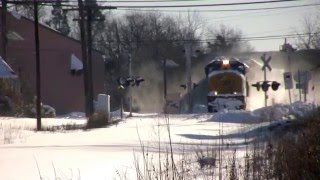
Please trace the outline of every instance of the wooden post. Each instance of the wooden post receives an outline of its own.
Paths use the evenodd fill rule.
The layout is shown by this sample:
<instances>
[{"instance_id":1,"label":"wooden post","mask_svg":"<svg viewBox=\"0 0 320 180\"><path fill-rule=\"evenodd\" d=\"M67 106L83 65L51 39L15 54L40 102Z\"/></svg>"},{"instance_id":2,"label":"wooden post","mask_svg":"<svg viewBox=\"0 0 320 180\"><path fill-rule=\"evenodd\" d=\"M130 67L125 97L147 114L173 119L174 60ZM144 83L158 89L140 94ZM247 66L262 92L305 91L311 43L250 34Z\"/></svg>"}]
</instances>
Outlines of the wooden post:
<instances>
[{"instance_id":1,"label":"wooden post","mask_svg":"<svg viewBox=\"0 0 320 180\"><path fill-rule=\"evenodd\" d=\"M191 43L188 43L184 44L185 49L186 63L186 73L187 89L187 96L188 112L190 113L192 112L191 95L192 87L191 70L191 53L192 45Z\"/></svg>"},{"instance_id":2,"label":"wooden post","mask_svg":"<svg viewBox=\"0 0 320 180\"><path fill-rule=\"evenodd\" d=\"M7 25L6 21L7 7L7 0L1 0L2 4L2 8L1 23L1 29L2 45L2 57L4 60L5 62L7 59L7 55L6 57L7 53L6 51L7 41Z\"/></svg>"},{"instance_id":3,"label":"wooden post","mask_svg":"<svg viewBox=\"0 0 320 180\"><path fill-rule=\"evenodd\" d=\"M265 107L267 107L267 102L268 98L267 91L264 91ZM266 68L264 68L264 82L268 81L267 80L267 77Z\"/></svg>"},{"instance_id":4,"label":"wooden post","mask_svg":"<svg viewBox=\"0 0 320 180\"><path fill-rule=\"evenodd\" d=\"M289 50L291 49L287 50L288 56L289 70L291 73L291 57L290 56L291 50ZM292 104L291 90L289 89L288 88L289 99L289 103Z\"/></svg>"},{"instance_id":5,"label":"wooden post","mask_svg":"<svg viewBox=\"0 0 320 180\"><path fill-rule=\"evenodd\" d=\"M39 46L39 35L38 16L38 4L36 0L33 0L34 8L34 32L35 42L36 60L36 95L37 93L36 102L36 108L37 126L37 130L40 131L41 129L41 70Z\"/></svg>"},{"instance_id":6,"label":"wooden post","mask_svg":"<svg viewBox=\"0 0 320 180\"><path fill-rule=\"evenodd\" d=\"M94 112L93 101L94 100L93 95L93 84L92 65L92 24L91 26L92 18L92 12L91 8L89 8L86 9L87 13L87 52L88 54L87 59L88 59L87 63L88 67L88 107L90 117ZM87 7L89 7L89 2L90 1L86 0L86 3Z\"/></svg>"},{"instance_id":7,"label":"wooden post","mask_svg":"<svg viewBox=\"0 0 320 180\"><path fill-rule=\"evenodd\" d=\"M167 111L166 113L167 105L167 77L166 73L167 69L166 64L167 60L168 59L164 58L163 63L163 76L164 90L163 88L164 92L164 112L166 115Z\"/></svg>"},{"instance_id":8,"label":"wooden post","mask_svg":"<svg viewBox=\"0 0 320 180\"><path fill-rule=\"evenodd\" d=\"M83 4L82 0L78 0L79 12L80 19L79 20L80 35L81 39L82 58L83 66L84 84L85 105L86 118L90 116L89 105L88 86L88 74L87 69L88 71L87 62L87 47L85 35L84 21Z\"/></svg>"},{"instance_id":9,"label":"wooden post","mask_svg":"<svg viewBox=\"0 0 320 180\"><path fill-rule=\"evenodd\" d=\"M129 117L132 117L132 89L129 85L128 89L129 91ZM131 51L130 49L129 58L128 56L129 61L129 65L128 63L129 69L129 77L133 78L132 77L132 56Z\"/></svg>"}]
</instances>

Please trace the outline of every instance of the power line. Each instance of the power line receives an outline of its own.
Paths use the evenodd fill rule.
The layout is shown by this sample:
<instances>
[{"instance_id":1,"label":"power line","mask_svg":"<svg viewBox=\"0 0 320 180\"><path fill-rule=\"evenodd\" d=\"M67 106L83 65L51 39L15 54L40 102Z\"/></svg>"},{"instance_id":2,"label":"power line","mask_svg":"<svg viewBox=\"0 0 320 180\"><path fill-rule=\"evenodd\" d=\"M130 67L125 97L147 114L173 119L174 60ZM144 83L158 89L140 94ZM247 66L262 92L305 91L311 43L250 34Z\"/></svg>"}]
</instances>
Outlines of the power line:
<instances>
[{"instance_id":1,"label":"power line","mask_svg":"<svg viewBox=\"0 0 320 180\"><path fill-rule=\"evenodd\" d=\"M264 12L258 11L252 12L252 11L247 13L237 14L226 16L216 16L213 18L208 21L219 21L223 20L224 22L227 21L233 20L236 19L240 19L244 17L242 16L246 16L246 18L254 18L258 17L273 16L286 13L296 13L296 11L293 12L294 9L283 9L288 11L283 11L279 12L278 10L265 10L268 12ZM309 9L304 9L300 11L309 11Z\"/></svg>"},{"instance_id":2,"label":"power line","mask_svg":"<svg viewBox=\"0 0 320 180\"><path fill-rule=\"evenodd\" d=\"M196 4L176 5L142 5L144 6L140 5L136 6L137 5L118 5L115 7L120 8L166 8L185 7L206 7L225 6L231 6L246 5L261 4L280 3L285 2L302 1L300 0L270 0L268 1L258 1L248 2L228 3L223 3L203 4ZM8 3L15 4L30 4L33 2L31 1L8 1ZM56 3L56 1L46 0L48 1L40 0L38 1L38 3L45 4ZM60 1L63 3L69 2L67 3L73 2L77 2L75 1ZM64 4L60 6L68 6L70 5ZM101 2L105 2L107 3L109 1L98 1ZM102 8L105 6L98 6Z\"/></svg>"},{"instance_id":3,"label":"power line","mask_svg":"<svg viewBox=\"0 0 320 180\"><path fill-rule=\"evenodd\" d=\"M113 3L153 3L157 2L155 3L160 2L160 3L163 2L194 2L205 1L209 1L207 0L131 0L133 1L121 0L117 1L113 0L112 1L102 0L103 1L99 1L97 2Z\"/></svg>"},{"instance_id":4,"label":"power line","mask_svg":"<svg viewBox=\"0 0 320 180\"><path fill-rule=\"evenodd\" d=\"M33 0L17 1L7 0L7 3L14 4L32 4L34 3ZM35 2L39 4L42 3L57 3L57 0L38 0ZM59 2L72 2L70 1L62 0Z\"/></svg>"},{"instance_id":5,"label":"power line","mask_svg":"<svg viewBox=\"0 0 320 180\"><path fill-rule=\"evenodd\" d=\"M241 5L256 4L275 3L293 1L302 1L300 0L273 0L271 1L259 1L251 2L235 3L231 3L209 4L200 4L178 5L169 5L161 6L163 5L145 6L101 6L91 7L89 8L98 9L112 9L134 11L151 11L172 12L191 12L188 10L166 10L148 9L144 9L144 8L163 8L184 7L190 7L209 6L213 7L216 6L220 6ZM242 11L249 11L266 10L283 9L292 8L296 8L312 6L316 6L320 5L320 3L313 3L315 4L311 4L297 5L287 6L259 8L255 8L235 9L229 9L207 10L195 10L198 12L226 12L231 11L229 12ZM70 4L65 4L55 5L56 1L45 1L41 0L43 1L39 1L39 4L44 3L41 5L46 6L55 6L68 7L72 7L76 8L78 6ZM8 1L8 3L17 4L19 5L29 3L29 1ZM74 1L61 1L62 3L69 2L76 2ZM98 1L101 2L109 2L107 1ZM143 8L143 9L137 9L138 8ZM190 0L188 1L192 1L194 0ZM111 1L114 2L116 1ZM152 1L155 2L157 1Z\"/></svg>"},{"instance_id":6,"label":"power line","mask_svg":"<svg viewBox=\"0 0 320 180\"><path fill-rule=\"evenodd\" d=\"M208 0L135 0L137 1L131 0L133 1L125 0L121 0L117 1L113 0L109 1L110 0L98 0L97 3L150 3L173 2L197 2L201 2L210 1ZM301 0L268 0L266 1L254 1L250 2L226 3L219 3L209 4L209 6L220 6L239 5L257 4L274 3L280 2L297 1L303 1ZM18 1L8 0L7 3L16 4L32 4L33 0ZM38 0L35 2L40 3L57 3L57 0ZM61 0L58 2L64 3L68 3L77 2L77 0Z\"/></svg>"},{"instance_id":7,"label":"power line","mask_svg":"<svg viewBox=\"0 0 320 180\"><path fill-rule=\"evenodd\" d=\"M245 37L236 39L238 43L239 42L258 41L271 40L289 38L294 38L303 37L311 35L320 35L320 31L315 33L304 33L294 34L280 35L260 36ZM149 40L131 41L128 42L132 43L157 43L161 42L166 43L164 42L173 43L187 42L194 43L200 43L200 42L204 43L211 42L217 40L216 38L209 38L205 39L201 39L191 40L186 39L178 40ZM54 48L40 48L40 51L60 51L65 51L64 49ZM23 48L14 46L10 46L10 48L14 48L18 51L23 51L27 50L32 49L31 47ZM119 40L121 41L105 41L108 43L121 43L126 42L128 41L123 41ZM104 44L106 43L98 42L93 43L96 44ZM226 41L229 42L232 40L227 38Z\"/></svg>"},{"instance_id":8,"label":"power line","mask_svg":"<svg viewBox=\"0 0 320 180\"><path fill-rule=\"evenodd\" d=\"M288 34L286 35L277 35L261 36L245 37L236 39L235 40L244 42L249 41L268 40L278 39L289 38L297 38L298 36L302 37L311 35L315 35L320 34L320 32L309 34L311 33ZM128 41L131 43L143 43L168 42L205 42L218 40L215 38L208 38L206 39L199 39L191 40L193 39L171 40L146 40L132 41ZM126 41L107 41L107 43L113 43L124 42L128 42ZM227 37L226 41L233 41L234 39L229 39ZM96 44L104 44L106 43L96 42Z\"/></svg>"},{"instance_id":9,"label":"power line","mask_svg":"<svg viewBox=\"0 0 320 180\"><path fill-rule=\"evenodd\" d=\"M316 6L320 5L320 3L315 3L313 4L298 5L286 6L272 7L258 8L254 8L236 9L222 9L210 10L200 9L194 10L197 12L228 12L245 11L252 11L269 10L283 9L296 8L307 7L312 6ZM170 12L190 12L190 10L167 10L149 9L144 9L126 8L121 8L119 6L117 10L138 11L147 11L145 12L152 11Z\"/></svg>"},{"instance_id":10,"label":"power line","mask_svg":"<svg viewBox=\"0 0 320 180\"><path fill-rule=\"evenodd\" d=\"M280 3L285 2L302 1L300 0L270 0L268 1L259 1L247 2L229 3L222 3L204 4L196 4L178 5L148 5L150 6L143 5L145 6L137 5L126 6L124 5L118 5L115 7L120 8L172 8L191 7L206 7L225 6L231 6L246 5L261 4ZM101 7L103 7L102 5Z\"/></svg>"},{"instance_id":11,"label":"power line","mask_svg":"<svg viewBox=\"0 0 320 180\"><path fill-rule=\"evenodd\" d=\"M315 6L319 6L320 4L320 3L312 3L314 4L310 4L296 5L286 6L272 7L258 8L232 9L220 9L210 10L200 9L194 10L197 12L227 12L246 11L252 11L271 10L283 9L298 8ZM108 9L111 7L118 8L114 10L127 11L131 11L152 12L156 11L165 12L190 12L190 10L168 10L150 9L145 9L127 8L123 8L119 6L100 6L98 7L92 7L95 8L104 9ZM60 6L71 7L75 7L77 6L71 5L61 5ZM52 6L51 4L50 6Z\"/></svg>"}]
</instances>

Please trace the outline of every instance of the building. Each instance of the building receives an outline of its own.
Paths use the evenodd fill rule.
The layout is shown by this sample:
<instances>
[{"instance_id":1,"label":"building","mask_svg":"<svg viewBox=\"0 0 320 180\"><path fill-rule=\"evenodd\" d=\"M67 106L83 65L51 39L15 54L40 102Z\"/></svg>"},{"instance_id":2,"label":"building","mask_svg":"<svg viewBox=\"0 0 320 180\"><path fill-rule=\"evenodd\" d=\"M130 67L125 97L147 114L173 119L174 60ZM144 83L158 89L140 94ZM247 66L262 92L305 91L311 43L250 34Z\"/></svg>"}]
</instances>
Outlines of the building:
<instances>
[{"instance_id":1,"label":"building","mask_svg":"<svg viewBox=\"0 0 320 180\"><path fill-rule=\"evenodd\" d=\"M42 103L49 105L55 108L58 114L63 114L75 111L85 112L85 108L84 85L83 74L71 73L71 57L81 59L81 45L79 41L63 35L56 31L44 25L39 24L40 53L41 71L41 89ZM7 54L5 60L13 69L19 77L21 84L21 90L22 96L26 99L33 99L36 94L36 66L34 28L34 22L31 20L22 16L18 16L17 14L7 13L7 37L8 41L6 47ZM94 51L92 53L93 81L94 99L98 93L105 93L104 88L104 61L101 53ZM0 38L0 48L4 48L2 44L2 38Z\"/></svg>"}]
</instances>

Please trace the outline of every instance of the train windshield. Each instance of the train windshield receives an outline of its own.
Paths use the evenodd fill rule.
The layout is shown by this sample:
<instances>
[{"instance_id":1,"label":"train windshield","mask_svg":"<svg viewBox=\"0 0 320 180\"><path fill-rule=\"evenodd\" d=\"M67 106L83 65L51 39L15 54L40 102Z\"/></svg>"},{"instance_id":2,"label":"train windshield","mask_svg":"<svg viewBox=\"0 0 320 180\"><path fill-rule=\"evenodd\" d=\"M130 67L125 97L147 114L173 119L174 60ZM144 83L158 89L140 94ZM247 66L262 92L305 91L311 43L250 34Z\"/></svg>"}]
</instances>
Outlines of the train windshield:
<instances>
[{"instance_id":1,"label":"train windshield","mask_svg":"<svg viewBox=\"0 0 320 180\"><path fill-rule=\"evenodd\" d=\"M237 95L243 95L244 93L244 82L240 76L234 73L230 72L228 73L224 73L218 74L209 78L209 87L211 92L215 94L212 95L232 94Z\"/></svg>"}]
</instances>

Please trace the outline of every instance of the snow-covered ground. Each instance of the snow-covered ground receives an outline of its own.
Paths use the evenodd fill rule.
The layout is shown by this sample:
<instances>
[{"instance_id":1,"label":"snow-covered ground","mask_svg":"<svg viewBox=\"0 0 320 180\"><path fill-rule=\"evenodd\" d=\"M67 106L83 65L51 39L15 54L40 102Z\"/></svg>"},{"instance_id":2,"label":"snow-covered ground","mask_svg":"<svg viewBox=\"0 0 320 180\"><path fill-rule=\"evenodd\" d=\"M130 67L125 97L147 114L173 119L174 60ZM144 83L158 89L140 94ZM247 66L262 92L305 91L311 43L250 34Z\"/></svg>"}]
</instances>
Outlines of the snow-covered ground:
<instances>
[{"instance_id":1,"label":"snow-covered ground","mask_svg":"<svg viewBox=\"0 0 320 180\"><path fill-rule=\"evenodd\" d=\"M296 116L300 116L314 108L311 104L297 102L292 105L277 105L252 111L224 111L214 114L185 114L164 116L163 114L133 114L133 117L127 118L119 123L110 127L88 130L81 130L46 132L35 132L36 119L0 117L0 179L39 179L41 173L42 179L76 179L117 179L126 174L127 179L135 179L134 160L142 149L151 153L166 152L169 142L167 124L169 120L173 152L177 155L184 153L190 153L193 158L195 151L209 146L216 147L221 137L231 150L236 148L240 159L243 154L244 137L251 138L267 130L266 126L270 126L269 122L262 122L266 120L286 120ZM42 122L45 127L73 124L80 126L87 122L82 113L73 113L66 116L44 119Z\"/></svg>"}]
</instances>

